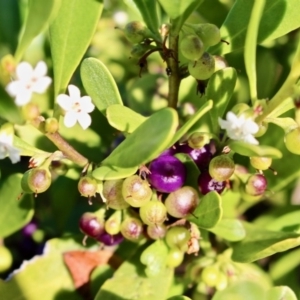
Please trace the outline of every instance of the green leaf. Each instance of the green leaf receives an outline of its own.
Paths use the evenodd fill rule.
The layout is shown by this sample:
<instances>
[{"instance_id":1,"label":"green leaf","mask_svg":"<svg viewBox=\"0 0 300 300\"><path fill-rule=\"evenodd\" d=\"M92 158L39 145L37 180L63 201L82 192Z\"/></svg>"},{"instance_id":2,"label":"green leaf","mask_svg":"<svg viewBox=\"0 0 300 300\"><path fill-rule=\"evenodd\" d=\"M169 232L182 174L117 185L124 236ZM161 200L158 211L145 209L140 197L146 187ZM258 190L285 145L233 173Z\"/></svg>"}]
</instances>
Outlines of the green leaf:
<instances>
[{"instance_id":1,"label":"green leaf","mask_svg":"<svg viewBox=\"0 0 300 300\"><path fill-rule=\"evenodd\" d=\"M106 108L114 104L118 104L122 105L123 103L116 84L110 72L102 62L97 59L93 58L87 58L82 62L80 70L81 78L85 89L92 99L99 111L100 111L105 115Z\"/></svg>"},{"instance_id":2,"label":"green leaf","mask_svg":"<svg viewBox=\"0 0 300 300\"><path fill-rule=\"evenodd\" d=\"M170 143L169 147L170 147L176 143L181 137L185 135L188 131L197 121L201 119L201 117L213 107L213 101L211 100L209 100L201 106L193 116L178 130L177 131L174 136Z\"/></svg>"},{"instance_id":3,"label":"green leaf","mask_svg":"<svg viewBox=\"0 0 300 300\"><path fill-rule=\"evenodd\" d=\"M271 158L278 159L282 157L282 155L281 151L277 149L270 146L262 145L254 145L240 141L230 141L229 146L231 150L241 155L246 156L250 156L248 157L255 156L269 157Z\"/></svg>"},{"instance_id":4,"label":"green leaf","mask_svg":"<svg viewBox=\"0 0 300 300\"><path fill-rule=\"evenodd\" d=\"M298 209L297 211L295 211L288 213L276 218L276 219L266 225L266 229L276 231L292 231L291 228L299 226L300 212Z\"/></svg>"},{"instance_id":5,"label":"green leaf","mask_svg":"<svg viewBox=\"0 0 300 300\"><path fill-rule=\"evenodd\" d=\"M265 41L270 41L282 36L295 29L300 27L300 20L298 17L298 11L294 8L300 6L300 0L266 0L265 6L261 20L258 36L258 43L261 43ZM221 28L221 33L222 39L226 40L230 44L221 43L218 45L210 48L210 53L219 54L226 54L237 50L243 48L245 44L246 30L247 30L254 0L245 1L243 0L237 0L229 13Z\"/></svg>"},{"instance_id":6,"label":"green leaf","mask_svg":"<svg viewBox=\"0 0 300 300\"><path fill-rule=\"evenodd\" d=\"M117 147L102 163L104 165L123 168L125 169L139 166L148 162L158 156L161 152L167 148L171 140L174 135L178 125L178 117L176 111L170 108L165 108L155 113L144 122Z\"/></svg>"},{"instance_id":7,"label":"green leaf","mask_svg":"<svg viewBox=\"0 0 300 300\"><path fill-rule=\"evenodd\" d=\"M144 246L135 253L135 255L121 265L115 273L113 277L103 284L95 298L95 300L103 300L101 299L110 300L130 299L149 300L165 300L166 298L173 279L173 273L172 269L167 269L158 276L152 277L146 277L144 272L145 266L140 261L140 257L145 248Z\"/></svg>"},{"instance_id":8,"label":"green leaf","mask_svg":"<svg viewBox=\"0 0 300 300\"><path fill-rule=\"evenodd\" d=\"M107 109L106 113L109 124L120 131L123 132L131 133L147 119L143 116L137 113L129 108L119 104L114 104L116 105L110 105Z\"/></svg>"},{"instance_id":9,"label":"green leaf","mask_svg":"<svg viewBox=\"0 0 300 300\"><path fill-rule=\"evenodd\" d=\"M30 0L28 4L28 13L26 19L22 29L22 32L15 55L15 58L17 62L22 58L24 52L28 47L34 38L39 34L44 31L47 26L59 10L62 0L49 0L45 1L35 0Z\"/></svg>"},{"instance_id":10,"label":"green leaf","mask_svg":"<svg viewBox=\"0 0 300 300\"><path fill-rule=\"evenodd\" d=\"M125 178L135 174L138 169L137 165L136 167L123 168L112 166L107 165L103 165L95 169L92 173L93 177L98 180L113 180Z\"/></svg>"},{"instance_id":11,"label":"green leaf","mask_svg":"<svg viewBox=\"0 0 300 300\"><path fill-rule=\"evenodd\" d=\"M238 220L234 219L222 219L217 224L217 225L210 229L209 230L218 236L224 238L225 240L232 241L239 241L243 239L246 235L246 233L242 223Z\"/></svg>"},{"instance_id":12,"label":"green leaf","mask_svg":"<svg viewBox=\"0 0 300 300\"><path fill-rule=\"evenodd\" d=\"M88 0L70 0L66 1L62 1L59 11L50 27L50 43L53 62L54 74L54 94L57 95L65 90L74 72L87 49L93 36L95 30L102 11L103 5L102 1Z\"/></svg>"},{"instance_id":13,"label":"green leaf","mask_svg":"<svg viewBox=\"0 0 300 300\"><path fill-rule=\"evenodd\" d=\"M4 90L0 84L0 100L1 98L0 105L0 117L12 123L21 124L23 121L23 117L20 110L15 104L12 98L10 98L6 92Z\"/></svg>"},{"instance_id":14,"label":"green leaf","mask_svg":"<svg viewBox=\"0 0 300 300\"><path fill-rule=\"evenodd\" d=\"M20 229L30 221L34 213L34 204L32 195L27 194L19 199L22 192L21 186L21 182L22 174L12 174L8 178L0 180L1 184L0 189L0 239L8 236Z\"/></svg>"},{"instance_id":15,"label":"green leaf","mask_svg":"<svg viewBox=\"0 0 300 300\"><path fill-rule=\"evenodd\" d=\"M252 225L246 222L243 222L243 225L246 231L246 236L241 242L232 243L233 252L232 257L233 260L239 262L252 262L257 260L274 254L278 252L282 252L300 245L300 235L295 233L287 232L276 232L263 229L257 226Z\"/></svg>"},{"instance_id":16,"label":"green leaf","mask_svg":"<svg viewBox=\"0 0 300 300\"><path fill-rule=\"evenodd\" d=\"M221 196L217 193L217 192L213 191L208 193L202 198L200 198L200 202L198 206L193 213L193 215L188 216L188 220L194 223L198 226L202 228L209 229L214 227L220 220L222 216Z\"/></svg>"},{"instance_id":17,"label":"green leaf","mask_svg":"<svg viewBox=\"0 0 300 300\"><path fill-rule=\"evenodd\" d=\"M178 34L183 24L186 20L191 14L193 12L197 9L203 1L204 0L176 0L172 1L166 0L158 0L158 1L161 5L171 20L172 18L172 29L175 34Z\"/></svg>"},{"instance_id":18,"label":"green leaf","mask_svg":"<svg viewBox=\"0 0 300 300\"><path fill-rule=\"evenodd\" d=\"M273 287L268 291L267 292L265 299L266 300L297 300L297 298L294 292L287 286L276 286L278 287Z\"/></svg>"},{"instance_id":19,"label":"green leaf","mask_svg":"<svg viewBox=\"0 0 300 300\"><path fill-rule=\"evenodd\" d=\"M235 68L226 68L214 73L211 77L208 83L206 90L206 99L212 99L214 104L212 109L209 111L213 128L213 132L216 133L219 131L218 118L223 116L225 112L234 90L236 83L237 76Z\"/></svg>"},{"instance_id":20,"label":"green leaf","mask_svg":"<svg viewBox=\"0 0 300 300\"><path fill-rule=\"evenodd\" d=\"M20 155L23 156L32 156L36 154L47 154L47 152L46 152L28 144L23 140L20 138L16 136L14 136L13 145L20 150L21 150ZM48 154L50 154L49 152Z\"/></svg>"},{"instance_id":21,"label":"green leaf","mask_svg":"<svg viewBox=\"0 0 300 300\"><path fill-rule=\"evenodd\" d=\"M176 295L178 296L174 296L167 299L168 300L193 300L191 298L184 296L180 295Z\"/></svg>"},{"instance_id":22,"label":"green leaf","mask_svg":"<svg viewBox=\"0 0 300 300\"><path fill-rule=\"evenodd\" d=\"M133 0L133 1L138 9L143 18L144 21L148 28L154 33L158 34L158 30L160 25L158 20L156 3L152 0Z\"/></svg>"},{"instance_id":23,"label":"green leaf","mask_svg":"<svg viewBox=\"0 0 300 300\"><path fill-rule=\"evenodd\" d=\"M81 300L82 298L76 292L70 275L63 261L62 254L57 252L55 253L49 253L42 256L36 256L32 259L24 263L21 270L17 273L8 281L4 281L0 280L0 293L2 299L17 300L37 300L44 299L42 300L64 299Z\"/></svg>"},{"instance_id":24,"label":"green leaf","mask_svg":"<svg viewBox=\"0 0 300 300\"><path fill-rule=\"evenodd\" d=\"M259 300L257 299L263 300L265 296L265 291L263 287L258 283L253 281L239 280L239 281L232 284L230 286L223 290L219 291L217 291L212 299L213 300Z\"/></svg>"},{"instance_id":25,"label":"green leaf","mask_svg":"<svg viewBox=\"0 0 300 300\"><path fill-rule=\"evenodd\" d=\"M163 240L158 240L154 242L143 251L140 258L141 263L142 263L147 266L146 267L145 272L148 277L153 277L158 276L161 274L165 273L166 267L166 262L168 254L168 248L166 244L165 244Z\"/></svg>"}]
</instances>

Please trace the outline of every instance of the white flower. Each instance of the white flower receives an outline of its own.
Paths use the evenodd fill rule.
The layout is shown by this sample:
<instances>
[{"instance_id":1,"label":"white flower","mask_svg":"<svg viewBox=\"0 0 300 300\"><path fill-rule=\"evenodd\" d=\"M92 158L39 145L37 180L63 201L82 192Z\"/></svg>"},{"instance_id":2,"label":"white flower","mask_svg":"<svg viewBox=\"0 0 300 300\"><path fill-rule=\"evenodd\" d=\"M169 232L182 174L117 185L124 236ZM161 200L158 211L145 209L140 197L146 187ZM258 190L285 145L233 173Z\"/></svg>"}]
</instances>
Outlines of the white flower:
<instances>
[{"instance_id":1,"label":"white flower","mask_svg":"<svg viewBox=\"0 0 300 300\"><path fill-rule=\"evenodd\" d=\"M12 163L16 163L20 161L20 150L14 147L13 144L13 136L12 134L8 134L4 131L0 131L0 159L3 159L8 155Z\"/></svg>"},{"instance_id":2,"label":"white flower","mask_svg":"<svg viewBox=\"0 0 300 300\"><path fill-rule=\"evenodd\" d=\"M87 96L80 97L80 91L77 87L73 85L68 86L69 95L63 94L58 95L57 99L57 103L65 110L64 123L66 127L71 127L75 125L78 120L83 129L87 129L91 123L91 118L88 113L92 112L95 107L92 102L91 97Z\"/></svg>"},{"instance_id":3,"label":"white flower","mask_svg":"<svg viewBox=\"0 0 300 300\"><path fill-rule=\"evenodd\" d=\"M234 113L229 111L226 115L226 120L219 118L219 124L221 128L226 130L227 132L228 137L234 140L240 140L247 143L256 145L260 143L255 139L253 135L257 133L259 129L259 126L250 118L245 118L243 115L239 116L235 115Z\"/></svg>"},{"instance_id":4,"label":"white flower","mask_svg":"<svg viewBox=\"0 0 300 300\"><path fill-rule=\"evenodd\" d=\"M51 84L52 80L50 77L46 76L47 70L47 66L44 61L39 61L36 66L34 70L31 65L26 62L22 62L17 66L16 71L16 80L12 81L6 86L6 90L9 94L11 96L15 98L15 102L17 106L22 106L28 103L31 99L33 92L41 94L45 92L49 85Z\"/></svg>"}]
</instances>

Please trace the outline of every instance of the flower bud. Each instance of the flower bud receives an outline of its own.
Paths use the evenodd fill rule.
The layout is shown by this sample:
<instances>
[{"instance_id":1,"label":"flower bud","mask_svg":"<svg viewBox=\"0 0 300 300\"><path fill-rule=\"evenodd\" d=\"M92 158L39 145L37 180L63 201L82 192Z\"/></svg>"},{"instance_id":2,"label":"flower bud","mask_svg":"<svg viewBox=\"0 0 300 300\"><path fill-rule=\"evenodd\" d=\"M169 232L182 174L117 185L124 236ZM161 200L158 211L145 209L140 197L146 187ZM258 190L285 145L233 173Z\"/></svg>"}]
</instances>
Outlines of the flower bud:
<instances>
[{"instance_id":1,"label":"flower bud","mask_svg":"<svg viewBox=\"0 0 300 300\"><path fill-rule=\"evenodd\" d=\"M58 131L59 127L59 126L58 122L56 118L50 117L52 118L47 118L45 121L45 132L48 133L54 133Z\"/></svg>"}]
</instances>

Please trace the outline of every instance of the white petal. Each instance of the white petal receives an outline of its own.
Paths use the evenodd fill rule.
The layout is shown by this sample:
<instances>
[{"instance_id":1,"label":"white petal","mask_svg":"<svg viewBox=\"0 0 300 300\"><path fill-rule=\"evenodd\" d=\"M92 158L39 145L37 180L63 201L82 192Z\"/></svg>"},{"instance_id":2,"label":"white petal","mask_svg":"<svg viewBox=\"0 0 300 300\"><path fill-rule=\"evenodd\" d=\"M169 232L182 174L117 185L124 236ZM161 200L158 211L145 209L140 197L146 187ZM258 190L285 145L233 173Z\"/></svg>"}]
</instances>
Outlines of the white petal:
<instances>
[{"instance_id":1,"label":"white petal","mask_svg":"<svg viewBox=\"0 0 300 300\"><path fill-rule=\"evenodd\" d=\"M5 144L0 143L0 159L4 159L7 155L7 151L6 146L3 145Z\"/></svg>"},{"instance_id":2,"label":"white petal","mask_svg":"<svg viewBox=\"0 0 300 300\"><path fill-rule=\"evenodd\" d=\"M226 120L229 122L234 124L239 122L239 119L238 118L233 112L229 111L230 112L227 112L226 116Z\"/></svg>"},{"instance_id":3,"label":"white petal","mask_svg":"<svg viewBox=\"0 0 300 300\"><path fill-rule=\"evenodd\" d=\"M33 85L32 88L33 92L39 93L40 94L44 93L49 86L51 84L52 80L50 77L46 76L46 77L39 78Z\"/></svg>"},{"instance_id":4,"label":"white petal","mask_svg":"<svg viewBox=\"0 0 300 300\"><path fill-rule=\"evenodd\" d=\"M250 134L247 135L243 137L245 138L243 140L247 143L257 145L259 144L258 140L257 140Z\"/></svg>"},{"instance_id":5,"label":"white petal","mask_svg":"<svg viewBox=\"0 0 300 300\"><path fill-rule=\"evenodd\" d=\"M95 107L93 103L92 102L91 97L87 96L83 96L80 100L80 104L83 112L89 113L93 111Z\"/></svg>"},{"instance_id":6,"label":"white petal","mask_svg":"<svg viewBox=\"0 0 300 300\"><path fill-rule=\"evenodd\" d=\"M19 92L20 88L23 89L24 85L21 81L16 80L11 82L6 86L6 90L10 96L14 97L18 94L18 90Z\"/></svg>"},{"instance_id":7,"label":"white petal","mask_svg":"<svg viewBox=\"0 0 300 300\"><path fill-rule=\"evenodd\" d=\"M0 132L0 143L7 145L8 145L12 146L13 144L13 135L11 134L7 134L7 132L3 130L3 131Z\"/></svg>"},{"instance_id":8,"label":"white petal","mask_svg":"<svg viewBox=\"0 0 300 300\"><path fill-rule=\"evenodd\" d=\"M72 99L67 95L65 94L61 94L57 96L57 102L61 108L65 110L66 111L70 111L72 109L73 103Z\"/></svg>"},{"instance_id":9,"label":"white petal","mask_svg":"<svg viewBox=\"0 0 300 300\"><path fill-rule=\"evenodd\" d=\"M27 62L23 62L19 64L16 69L16 74L18 79L27 81L29 77L30 80L33 76L33 70L32 66L28 63Z\"/></svg>"},{"instance_id":10,"label":"white petal","mask_svg":"<svg viewBox=\"0 0 300 300\"><path fill-rule=\"evenodd\" d=\"M71 98L78 99L79 101L80 97L80 90L74 85L69 85L68 88L69 94Z\"/></svg>"},{"instance_id":11,"label":"white petal","mask_svg":"<svg viewBox=\"0 0 300 300\"><path fill-rule=\"evenodd\" d=\"M46 75L47 71L47 66L45 62L41 61L39 62L38 62L34 70L33 71L33 76L36 78L44 77Z\"/></svg>"},{"instance_id":12,"label":"white petal","mask_svg":"<svg viewBox=\"0 0 300 300\"><path fill-rule=\"evenodd\" d=\"M218 120L219 124L222 129L227 129L229 124L229 122L224 120L220 118L218 118Z\"/></svg>"},{"instance_id":13,"label":"white petal","mask_svg":"<svg viewBox=\"0 0 300 300\"><path fill-rule=\"evenodd\" d=\"M91 124L91 119L90 115L85 113L81 113L78 117L78 121L79 123L83 129L87 129Z\"/></svg>"},{"instance_id":14,"label":"white petal","mask_svg":"<svg viewBox=\"0 0 300 300\"><path fill-rule=\"evenodd\" d=\"M22 106L28 104L26 103L30 102L32 95L32 91L29 89L22 89L24 90L20 90L16 96L15 100L15 104L18 106Z\"/></svg>"},{"instance_id":15,"label":"white petal","mask_svg":"<svg viewBox=\"0 0 300 300\"><path fill-rule=\"evenodd\" d=\"M259 128L258 124L253 121L250 119L246 120L246 121L244 125L244 130L248 133L254 134L258 132Z\"/></svg>"},{"instance_id":16,"label":"white petal","mask_svg":"<svg viewBox=\"0 0 300 300\"><path fill-rule=\"evenodd\" d=\"M16 148L12 147L7 147L8 152L9 156L10 159L13 164L19 162L20 160L20 150Z\"/></svg>"},{"instance_id":17,"label":"white petal","mask_svg":"<svg viewBox=\"0 0 300 300\"><path fill-rule=\"evenodd\" d=\"M77 120L77 113L70 111L68 112L67 112L64 118L64 122L65 126L69 128L74 126L76 124Z\"/></svg>"}]
</instances>

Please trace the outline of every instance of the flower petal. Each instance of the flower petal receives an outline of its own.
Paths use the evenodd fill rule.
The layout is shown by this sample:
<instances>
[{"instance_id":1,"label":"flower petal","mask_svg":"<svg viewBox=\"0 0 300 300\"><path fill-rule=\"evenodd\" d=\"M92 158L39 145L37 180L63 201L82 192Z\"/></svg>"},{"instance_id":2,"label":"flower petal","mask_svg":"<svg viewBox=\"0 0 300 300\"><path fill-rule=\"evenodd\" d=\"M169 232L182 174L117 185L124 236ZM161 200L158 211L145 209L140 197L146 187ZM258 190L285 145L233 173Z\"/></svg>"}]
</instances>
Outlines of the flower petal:
<instances>
[{"instance_id":1,"label":"flower petal","mask_svg":"<svg viewBox=\"0 0 300 300\"><path fill-rule=\"evenodd\" d=\"M257 140L250 134L246 135L245 135L243 139L244 142L251 144L257 145L259 144L258 140Z\"/></svg>"},{"instance_id":2,"label":"flower petal","mask_svg":"<svg viewBox=\"0 0 300 300\"><path fill-rule=\"evenodd\" d=\"M75 98L73 99L76 100L80 99L80 92L79 88L74 85L69 85L68 88L69 94L71 98Z\"/></svg>"},{"instance_id":3,"label":"flower petal","mask_svg":"<svg viewBox=\"0 0 300 300\"><path fill-rule=\"evenodd\" d=\"M66 111L70 111L72 109L73 103L72 99L68 95L64 94L59 94L61 95L58 95L56 100L60 107Z\"/></svg>"},{"instance_id":4,"label":"flower petal","mask_svg":"<svg viewBox=\"0 0 300 300\"><path fill-rule=\"evenodd\" d=\"M33 84L32 88L33 92L39 93L40 94L44 93L49 86L51 84L52 80L50 77L46 76L41 78L40 78Z\"/></svg>"},{"instance_id":5,"label":"flower petal","mask_svg":"<svg viewBox=\"0 0 300 300\"><path fill-rule=\"evenodd\" d=\"M74 111L69 111L69 113L68 111L64 117L64 122L65 126L69 128L74 126L76 124L78 117L77 118L77 113L73 112Z\"/></svg>"},{"instance_id":6,"label":"flower petal","mask_svg":"<svg viewBox=\"0 0 300 300\"><path fill-rule=\"evenodd\" d=\"M20 150L14 147L8 146L7 147L8 154L10 159L13 164L19 162L20 160Z\"/></svg>"},{"instance_id":7,"label":"flower petal","mask_svg":"<svg viewBox=\"0 0 300 300\"><path fill-rule=\"evenodd\" d=\"M33 77L37 78L44 77L46 75L47 71L47 66L45 62L43 61L39 61L36 66L34 70L33 71Z\"/></svg>"},{"instance_id":8,"label":"flower petal","mask_svg":"<svg viewBox=\"0 0 300 300\"><path fill-rule=\"evenodd\" d=\"M17 80L18 81L13 81L9 83L6 87L6 90L9 95L13 97L14 97L18 94L19 90L23 88L23 86L22 82Z\"/></svg>"},{"instance_id":9,"label":"flower petal","mask_svg":"<svg viewBox=\"0 0 300 300\"><path fill-rule=\"evenodd\" d=\"M229 122L224 120L219 117L218 120L219 124L222 130L223 129L227 129L229 124Z\"/></svg>"},{"instance_id":10,"label":"flower petal","mask_svg":"<svg viewBox=\"0 0 300 300\"><path fill-rule=\"evenodd\" d=\"M15 104L18 106L23 106L30 102L32 95L32 93L31 89L22 89L24 90L20 90L16 96L15 100Z\"/></svg>"},{"instance_id":11,"label":"flower petal","mask_svg":"<svg viewBox=\"0 0 300 300\"><path fill-rule=\"evenodd\" d=\"M87 129L91 124L91 118L89 114L85 113L80 113L78 117L78 121L81 126L83 129Z\"/></svg>"},{"instance_id":12,"label":"flower petal","mask_svg":"<svg viewBox=\"0 0 300 300\"><path fill-rule=\"evenodd\" d=\"M81 96L80 102L82 110L83 111L87 113L89 113L93 111L95 107L95 105L93 104L90 96L83 96L82 98Z\"/></svg>"},{"instance_id":13,"label":"flower petal","mask_svg":"<svg viewBox=\"0 0 300 300\"><path fill-rule=\"evenodd\" d=\"M33 76L33 69L31 65L29 63L25 62L22 62L17 66L16 71L17 78L23 81L28 81L28 77L30 80Z\"/></svg>"}]
</instances>

